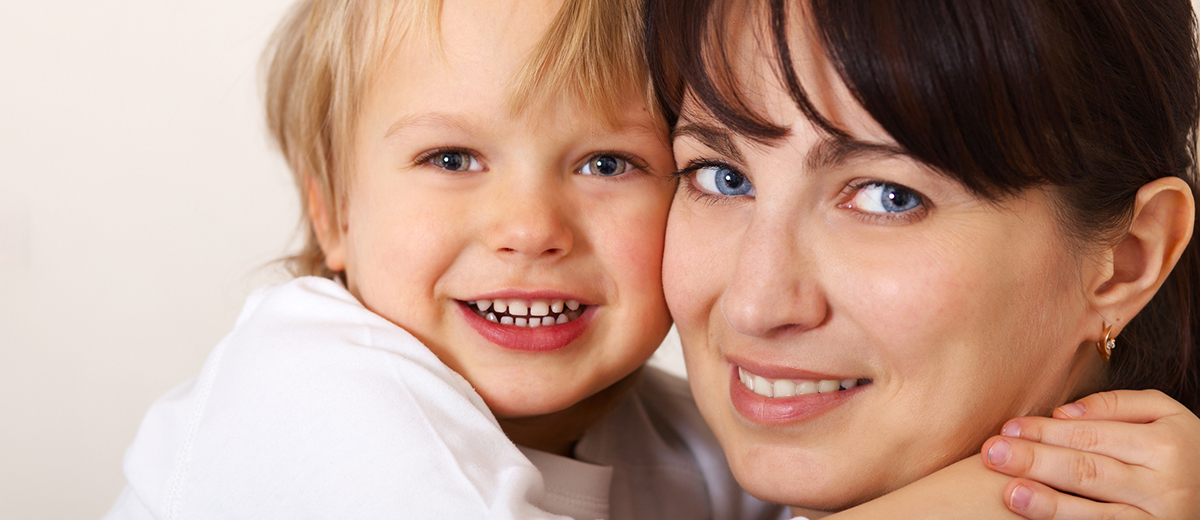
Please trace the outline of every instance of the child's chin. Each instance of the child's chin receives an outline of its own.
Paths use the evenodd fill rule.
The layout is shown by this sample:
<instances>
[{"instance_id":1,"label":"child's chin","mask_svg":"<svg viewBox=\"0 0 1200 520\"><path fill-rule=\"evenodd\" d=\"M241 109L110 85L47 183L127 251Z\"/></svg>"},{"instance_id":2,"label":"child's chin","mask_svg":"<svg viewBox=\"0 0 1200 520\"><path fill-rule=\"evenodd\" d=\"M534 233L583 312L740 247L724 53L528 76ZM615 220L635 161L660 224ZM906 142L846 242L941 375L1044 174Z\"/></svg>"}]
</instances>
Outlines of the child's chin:
<instances>
[{"instance_id":1,"label":"child's chin","mask_svg":"<svg viewBox=\"0 0 1200 520\"><path fill-rule=\"evenodd\" d=\"M566 410L579 402L582 397L575 397L557 392L549 394L528 388L514 389L509 388L497 389L486 393L483 389L477 388L489 408L496 417L502 419L517 419L547 415Z\"/></svg>"},{"instance_id":2,"label":"child's chin","mask_svg":"<svg viewBox=\"0 0 1200 520\"><path fill-rule=\"evenodd\" d=\"M551 377L541 378L531 375L529 379L540 379L541 384L531 384L514 386L506 383L487 389L476 387L491 411L497 418L511 420L557 415L567 422L591 422L627 393L635 379L628 376L613 384L605 384L601 381L573 386L565 386L563 381Z\"/></svg>"}]
</instances>

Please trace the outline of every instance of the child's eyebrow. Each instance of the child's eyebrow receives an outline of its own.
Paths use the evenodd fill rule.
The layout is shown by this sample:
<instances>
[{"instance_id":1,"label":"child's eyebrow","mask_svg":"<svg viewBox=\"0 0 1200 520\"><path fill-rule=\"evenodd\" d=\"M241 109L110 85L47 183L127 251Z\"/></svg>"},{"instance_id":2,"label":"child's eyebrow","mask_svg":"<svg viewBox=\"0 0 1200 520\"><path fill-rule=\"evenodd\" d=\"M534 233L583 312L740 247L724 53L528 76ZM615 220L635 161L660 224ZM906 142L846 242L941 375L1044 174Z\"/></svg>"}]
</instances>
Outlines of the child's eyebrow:
<instances>
[{"instance_id":1,"label":"child's eyebrow","mask_svg":"<svg viewBox=\"0 0 1200 520\"><path fill-rule=\"evenodd\" d=\"M461 131L468 132L474 127L462 117L450 114L431 112L418 114L406 115L395 121L388 129L384 135L385 139L389 138L395 134L409 127L418 126L437 126L450 127Z\"/></svg>"}]
</instances>

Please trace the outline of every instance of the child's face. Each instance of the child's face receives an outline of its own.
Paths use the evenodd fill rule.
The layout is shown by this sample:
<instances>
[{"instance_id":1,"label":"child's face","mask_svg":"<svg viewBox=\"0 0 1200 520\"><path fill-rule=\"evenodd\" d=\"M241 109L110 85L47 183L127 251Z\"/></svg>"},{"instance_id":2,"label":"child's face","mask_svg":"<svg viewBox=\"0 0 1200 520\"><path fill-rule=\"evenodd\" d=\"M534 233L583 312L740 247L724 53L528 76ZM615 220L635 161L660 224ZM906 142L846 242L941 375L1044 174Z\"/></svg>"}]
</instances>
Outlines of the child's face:
<instances>
[{"instance_id":1,"label":"child's face","mask_svg":"<svg viewBox=\"0 0 1200 520\"><path fill-rule=\"evenodd\" d=\"M407 329L471 383L498 417L526 417L564 410L627 376L648 358L671 325L661 288L660 270L665 224L674 186L667 176L674 162L663 131L648 114L644 102L631 95L618 130L604 128L597 116L567 101L535 113L510 114L507 87L558 7L535 2L522 5L482 1L444 3L441 29L446 59L409 44L393 55L366 96L356 125L354 167L349 177L341 234L321 237L330 269L345 271L349 288L368 308ZM494 304L480 312L477 300L503 301L504 313Z\"/></svg>"}]
</instances>

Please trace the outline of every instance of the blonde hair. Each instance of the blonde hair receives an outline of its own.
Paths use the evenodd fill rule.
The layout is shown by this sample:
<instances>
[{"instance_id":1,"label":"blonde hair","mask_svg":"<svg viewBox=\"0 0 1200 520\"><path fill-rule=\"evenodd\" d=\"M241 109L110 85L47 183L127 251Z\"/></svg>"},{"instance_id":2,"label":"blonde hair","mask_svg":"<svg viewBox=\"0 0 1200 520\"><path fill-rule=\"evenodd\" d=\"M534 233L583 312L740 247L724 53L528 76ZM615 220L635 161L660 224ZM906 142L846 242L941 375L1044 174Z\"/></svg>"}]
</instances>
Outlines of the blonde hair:
<instances>
[{"instance_id":1,"label":"blonde hair","mask_svg":"<svg viewBox=\"0 0 1200 520\"><path fill-rule=\"evenodd\" d=\"M303 226L307 236L302 250L286 260L293 275L336 276L327 268L307 206L310 196L320 196L328 204L330 232L340 232L343 201L351 162L354 122L366 91L381 65L401 44L431 43L430 50L438 51L441 0L303 0L295 5L278 27L264 55L266 112L268 127L289 166L301 198ZM515 114L559 100L564 91L576 96L607 125L614 126L632 88L642 97L653 116L665 125L656 107L644 57L642 0L567 0L510 84L510 108Z\"/></svg>"}]
</instances>

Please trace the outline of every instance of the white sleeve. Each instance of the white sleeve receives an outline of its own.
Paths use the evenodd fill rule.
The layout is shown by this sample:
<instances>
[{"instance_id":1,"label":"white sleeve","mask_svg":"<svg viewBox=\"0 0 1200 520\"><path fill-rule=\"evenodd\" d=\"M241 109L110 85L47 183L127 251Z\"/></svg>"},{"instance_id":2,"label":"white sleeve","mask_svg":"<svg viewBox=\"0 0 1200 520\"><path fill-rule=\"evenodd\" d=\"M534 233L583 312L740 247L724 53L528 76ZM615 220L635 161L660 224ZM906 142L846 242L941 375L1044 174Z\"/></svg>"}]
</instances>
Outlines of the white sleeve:
<instances>
[{"instance_id":1,"label":"white sleeve","mask_svg":"<svg viewBox=\"0 0 1200 520\"><path fill-rule=\"evenodd\" d=\"M543 496L542 476L501 431L495 419L468 383L407 333L360 306L343 288L327 280L300 279L252 298L233 332L214 350L197 380L166 395L150 409L124 463L128 486L107 518L118 519L477 518L518 519L558 518L539 509Z\"/></svg>"}]
</instances>

